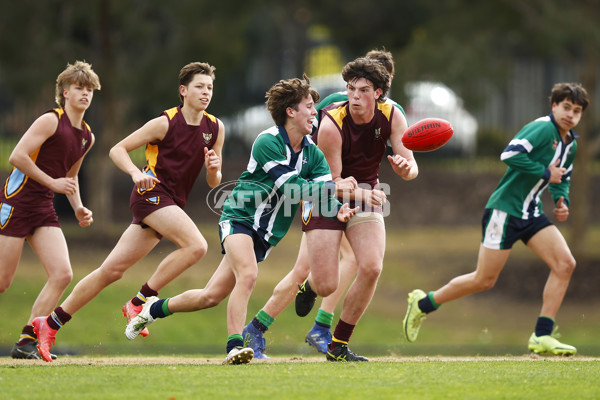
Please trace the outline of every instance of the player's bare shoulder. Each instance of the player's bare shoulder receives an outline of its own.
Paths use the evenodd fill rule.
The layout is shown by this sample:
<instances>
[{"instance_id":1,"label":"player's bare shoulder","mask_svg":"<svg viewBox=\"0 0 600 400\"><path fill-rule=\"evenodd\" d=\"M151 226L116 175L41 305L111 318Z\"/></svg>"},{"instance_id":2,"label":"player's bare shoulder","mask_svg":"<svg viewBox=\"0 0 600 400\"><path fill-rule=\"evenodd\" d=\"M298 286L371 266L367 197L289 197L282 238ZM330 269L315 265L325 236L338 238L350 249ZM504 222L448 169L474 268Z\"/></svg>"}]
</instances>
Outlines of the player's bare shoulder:
<instances>
[{"instance_id":1,"label":"player's bare shoulder","mask_svg":"<svg viewBox=\"0 0 600 400\"><path fill-rule=\"evenodd\" d=\"M332 120L328 118L324 118L319 124L317 135L317 144L321 149L323 144L323 146L330 146L341 145L342 141L342 138L339 127Z\"/></svg>"},{"instance_id":2,"label":"player's bare shoulder","mask_svg":"<svg viewBox=\"0 0 600 400\"><path fill-rule=\"evenodd\" d=\"M41 132L47 133L47 136L50 136L55 133L56 129L58 128L59 120L59 116L54 112L47 112L38 117L33 123L30 128L30 130L34 129Z\"/></svg>"},{"instance_id":3,"label":"player's bare shoulder","mask_svg":"<svg viewBox=\"0 0 600 400\"><path fill-rule=\"evenodd\" d=\"M148 141L155 141L164 139L169 129L169 120L167 116L161 115L150 120L140 129Z\"/></svg>"}]
</instances>

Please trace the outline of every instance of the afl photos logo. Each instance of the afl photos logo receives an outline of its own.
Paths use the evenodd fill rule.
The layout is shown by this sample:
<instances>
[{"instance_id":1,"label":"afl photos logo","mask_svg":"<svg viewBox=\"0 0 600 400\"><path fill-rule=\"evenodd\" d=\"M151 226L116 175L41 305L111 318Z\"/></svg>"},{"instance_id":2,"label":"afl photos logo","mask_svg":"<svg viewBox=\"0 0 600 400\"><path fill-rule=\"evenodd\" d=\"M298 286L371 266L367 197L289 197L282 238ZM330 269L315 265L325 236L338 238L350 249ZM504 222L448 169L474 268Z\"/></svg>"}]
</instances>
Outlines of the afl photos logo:
<instances>
[{"instance_id":1,"label":"afl photos logo","mask_svg":"<svg viewBox=\"0 0 600 400\"><path fill-rule=\"evenodd\" d=\"M256 210L260 209L264 215L272 213L274 209L270 207L272 202L277 202L280 196L267 185L260 182L244 182L244 189L238 188L234 197L233 192L239 181L228 181L210 190L206 198L207 205L211 211L220 216L224 214L224 207L227 205L229 212L225 212L227 217L239 219L244 219L235 211L247 208ZM252 219L255 217L251 216L246 219Z\"/></svg>"}]
</instances>

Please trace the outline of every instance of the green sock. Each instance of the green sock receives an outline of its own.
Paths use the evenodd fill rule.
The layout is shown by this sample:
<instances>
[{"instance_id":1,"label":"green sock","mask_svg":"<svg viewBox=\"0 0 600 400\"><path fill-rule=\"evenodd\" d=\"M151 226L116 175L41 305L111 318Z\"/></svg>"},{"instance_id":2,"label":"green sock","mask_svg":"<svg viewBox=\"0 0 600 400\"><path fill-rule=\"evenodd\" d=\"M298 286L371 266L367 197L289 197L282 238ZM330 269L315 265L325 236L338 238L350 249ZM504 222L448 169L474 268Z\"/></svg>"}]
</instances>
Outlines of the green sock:
<instances>
[{"instance_id":1,"label":"green sock","mask_svg":"<svg viewBox=\"0 0 600 400\"><path fill-rule=\"evenodd\" d=\"M441 305L437 305L434 300L434 291L430 291L428 294L428 296L430 300L433 307L437 310L440 306Z\"/></svg>"},{"instance_id":2,"label":"green sock","mask_svg":"<svg viewBox=\"0 0 600 400\"><path fill-rule=\"evenodd\" d=\"M168 303L170 299L171 298L168 298L164 299L160 299L151 305L150 310L150 315L154 318L163 318L167 316L172 315L172 311L171 313L168 308Z\"/></svg>"},{"instance_id":3,"label":"green sock","mask_svg":"<svg viewBox=\"0 0 600 400\"><path fill-rule=\"evenodd\" d=\"M171 314L173 313L169 311L168 307L168 303L170 299L171 298L166 298L162 305L162 309L165 316L173 315Z\"/></svg>"},{"instance_id":4,"label":"green sock","mask_svg":"<svg viewBox=\"0 0 600 400\"><path fill-rule=\"evenodd\" d=\"M333 320L334 314L332 313L327 312L321 309L319 309L315 321L327 326L331 327Z\"/></svg>"},{"instance_id":5,"label":"green sock","mask_svg":"<svg viewBox=\"0 0 600 400\"><path fill-rule=\"evenodd\" d=\"M272 323L274 322L275 318L272 317L262 309L256 314L256 319L261 323L267 328L269 328Z\"/></svg>"},{"instance_id":6,"label":"green sock","mask_svg":"<svg viewBox=\"0 0 600 400\"><path fill-rule=\"evenodd\" d=\"M244 343L243 339L241 334L233 334L228 336L227 344L226 349L227 355L233 348L238 347L243 347Z\"/></svg>"},{"instance_id":7,"label":"green sock","mask_svg":"<svg viewBox=\"0 0 600 400\"><path fill-rule=\"evenodd\" d=\"M232 340L238 339L239 340L243 340L242 335L240 334L231 334L233 335L229 335L227 340L228 342Z\"/></svg>"}]
</instances>

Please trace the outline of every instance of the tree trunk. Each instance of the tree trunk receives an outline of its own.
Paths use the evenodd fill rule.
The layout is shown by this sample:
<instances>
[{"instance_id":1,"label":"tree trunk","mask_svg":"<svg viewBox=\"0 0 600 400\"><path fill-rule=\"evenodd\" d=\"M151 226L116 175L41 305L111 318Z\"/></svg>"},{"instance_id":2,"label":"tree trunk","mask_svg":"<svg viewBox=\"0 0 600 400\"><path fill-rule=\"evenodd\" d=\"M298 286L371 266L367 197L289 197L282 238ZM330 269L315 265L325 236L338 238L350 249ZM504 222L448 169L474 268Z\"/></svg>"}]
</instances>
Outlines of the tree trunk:
<instances>
[{"instance_id":1,"label":"tree trunk","mask_svg":"<svg viewBox=\"0 0 600 400\"><path fill-rule=\"evenodd\" d=\"M597 52L587 45L586 58L581 76L582 85L587 89L591 103L585 111L580 124L576 130L579 136L578 141L578 148L571 185L571 189L570 228L570 246L573 253L580 264L585 264L588 257L586 252L589 229L590 202L592 179L592 163L594 158L593 133L593 127L597 126L596 106L593 102L596 96L597 79L596 75L598 62Z\"/></svg>"},{"instance_id":2,"label":"tree trunk","mask_svg":"<svg viewBox=\"0 0 600 400\"><path fill-rule=\"evenodd\" d=\"M112 179L114 168L108 154L111 147L115 142L115 135L119 130L113 89L115 80L114 55L114 45L111 34L111 0L102 0L99 4L98 25L100 48L100 77L102 85L101 92L101 98L100 117L103 124L102 131L96 137L94 170L90 171L92 175L93 188L92 205L96 216L95 223L99 235L106 238L110 233L110 228L112 221L112 194L113 190Z\"/></svg>"}]
</instances>

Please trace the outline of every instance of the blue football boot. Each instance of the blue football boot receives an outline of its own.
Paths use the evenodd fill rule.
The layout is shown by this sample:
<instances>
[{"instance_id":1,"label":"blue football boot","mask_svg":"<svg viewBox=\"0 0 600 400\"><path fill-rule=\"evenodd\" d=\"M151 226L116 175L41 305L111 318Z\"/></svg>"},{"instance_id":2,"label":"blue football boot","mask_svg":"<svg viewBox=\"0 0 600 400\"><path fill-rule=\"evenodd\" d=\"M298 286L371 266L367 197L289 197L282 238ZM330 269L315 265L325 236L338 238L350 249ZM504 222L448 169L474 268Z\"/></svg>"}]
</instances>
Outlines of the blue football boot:
<instances>
[{"instance_id":1,"label":"blue football boot","mask_svg":"<svg viewBox=\"0 0 600 400\"><path fill-rule=\"evenodd\" d=\"M307 334L305 338L305 342L311 346L315 347L317 351L323 354L327 354L329 344L332 340L332 335L329 329L320 326L315 324L312 328Z\"/></svg>"},{"instance_id":2,"label":"blue football boot","mask_svg":"<svg viewBox=\"0 0 600 400\"><path fill-rule=\"evenodd\" d=\"M243 330L242 335L244 342L244 347L249 347L253 349L255 359L269 359L270 357L264 354L266 347L266 341L264 337L263 338L263 333L259 330L250 322Z\"/></svg>"}]
</instances>

